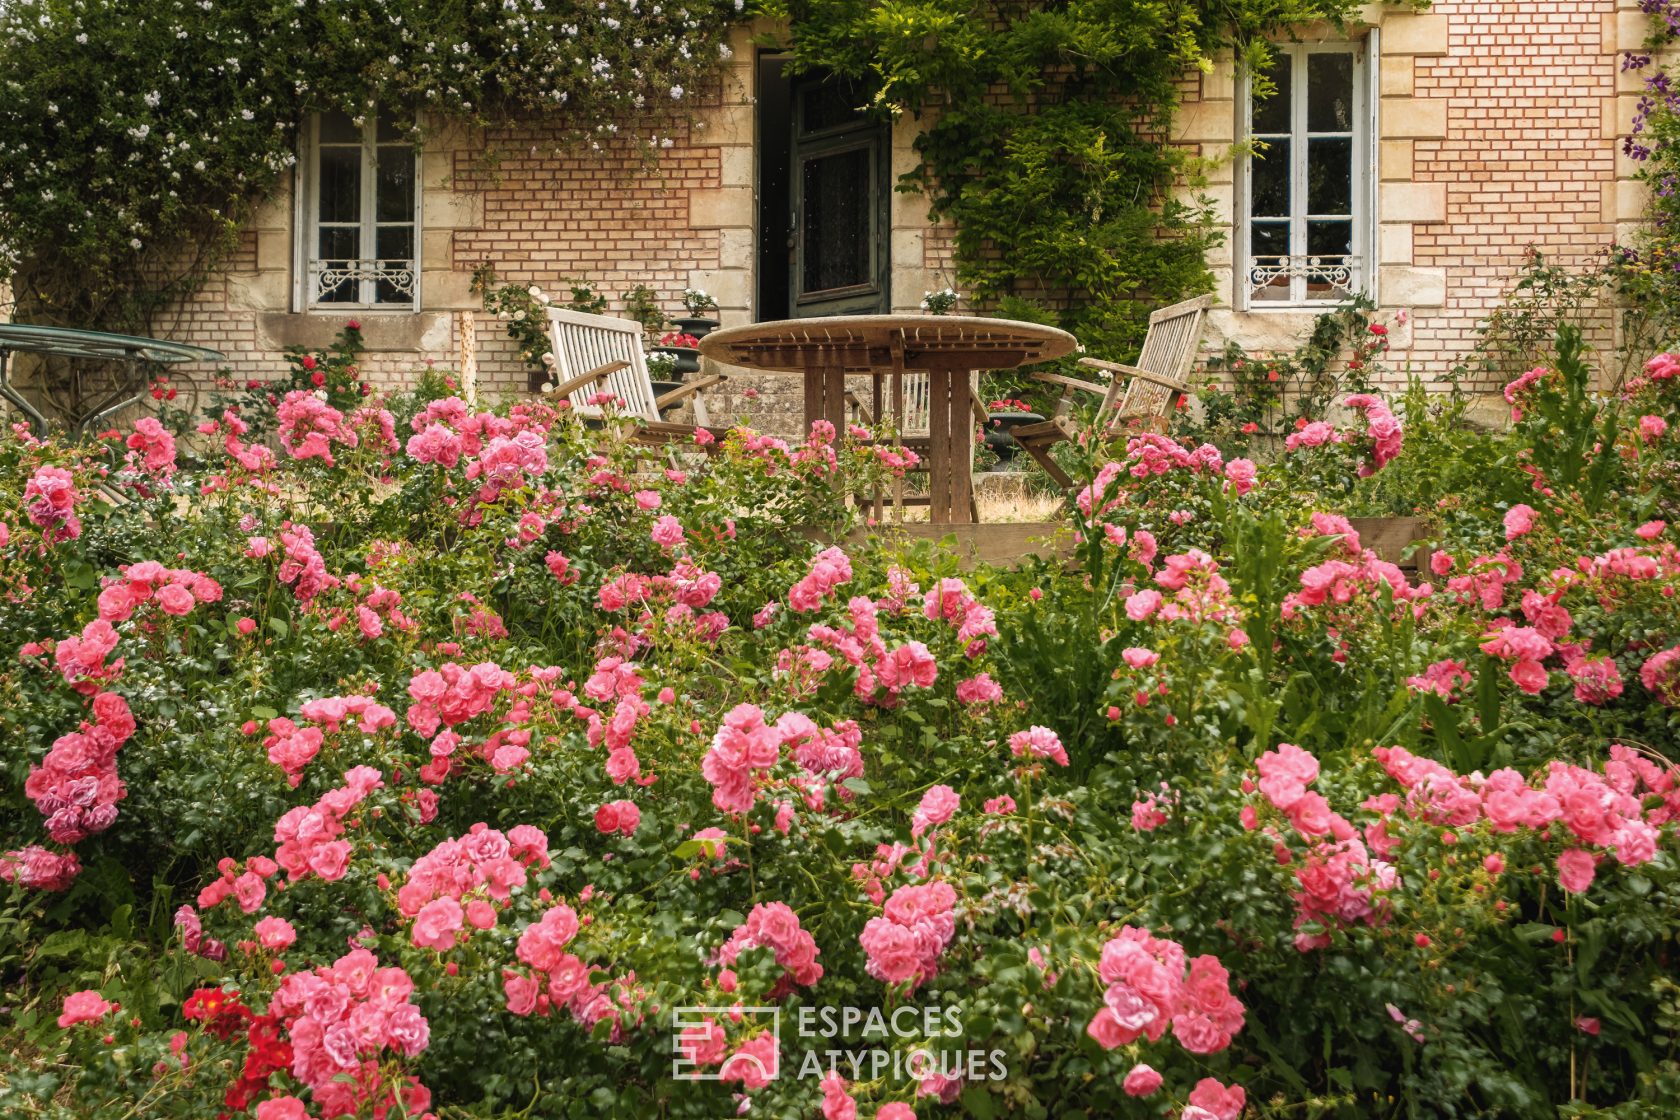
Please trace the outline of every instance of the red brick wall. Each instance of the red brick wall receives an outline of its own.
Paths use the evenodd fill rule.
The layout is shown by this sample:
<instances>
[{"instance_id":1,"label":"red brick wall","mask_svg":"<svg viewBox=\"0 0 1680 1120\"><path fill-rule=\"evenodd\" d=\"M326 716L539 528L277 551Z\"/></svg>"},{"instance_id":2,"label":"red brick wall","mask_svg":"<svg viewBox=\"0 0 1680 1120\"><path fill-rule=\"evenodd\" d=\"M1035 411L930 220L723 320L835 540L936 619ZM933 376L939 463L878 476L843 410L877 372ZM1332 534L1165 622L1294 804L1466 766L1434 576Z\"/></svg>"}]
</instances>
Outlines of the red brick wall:
<instances>
[{"instance_id":1,"label":"red brick wall","mask_svg":"<svg viewBox=\"0 0 1680 1120\"><path fill-rule=\"evenodd\" d=\"M691 270L720 267L719 232L689 229L688 191L721 186L721 149L692 146L685 126L673 135L673 145L651 166L625 143L589 153L556 151L553 138L535 127L494 129L487 138L493 150L509 153L491 172L479 167L474 151L455 154L456 189L483 191L483 222L479 229L456 231L453 247L454 269L467 274L485 260L494 265L499 281L537 284L553 297L566 297L569 281L587 281L608 298L612 313L622 311L624 292L641 283L653 288L668 314L680 314L680 297ZM491 318L480 316L480 386L487 393L523 390L525 379L512 343Z\"/></svg>"},{"instance_id":2,"label":"red brick wall","mask_svg":"<svg viewBox=\"0 0 1680 1120\"><path fill-rule=\"evenodd\" d=\"M1601 101L1615 96L1616 58L1603 50L1601 19L1616 8L1615 0L1436 0L1431 10L1449 17L1450 54L1416 60L1415 97L1447 99L1447 138L1415 141L1413 180L1447 184L1447 221L1414 226L1414 263L1447 269L1446 307L1417 310L1411 359L1415 371L1439 376L1474 345L1477 326L1509 290L1530 244L1561 264L1584 264L1612 241L1613 225L1603 219L1603 189L1615 176L1615 141L1603 136ZM1608 340L1608 318L1598 323L1601 338ZM1498 388L1489 377L1477 388Z\"/></svg>"}]
</instances>

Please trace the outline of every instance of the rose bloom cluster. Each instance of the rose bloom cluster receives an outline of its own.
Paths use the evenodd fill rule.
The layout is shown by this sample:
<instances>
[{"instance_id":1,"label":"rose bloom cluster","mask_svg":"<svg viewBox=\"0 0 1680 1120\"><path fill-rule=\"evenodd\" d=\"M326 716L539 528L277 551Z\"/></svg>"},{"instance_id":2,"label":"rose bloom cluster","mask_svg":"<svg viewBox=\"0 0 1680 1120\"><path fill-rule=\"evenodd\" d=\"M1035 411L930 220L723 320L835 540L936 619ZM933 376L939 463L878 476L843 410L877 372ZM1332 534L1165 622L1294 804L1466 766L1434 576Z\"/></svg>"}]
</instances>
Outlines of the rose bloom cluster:
<instances>
[{"instance_id":1,"label":"rose bloom cluster","mask_svg":"<svg viewBox=\"0 0 1680 1120\"><path fill-rule=\"evenodd\" d=\"M961 579L945 578L929 589L924 598L923 615L930 620L943 620L957 629L957 638L963 645L965 654L973 659L985 651L987 639L997 636L994 613L973 595Z\"/></svg>"},{"instance_id":2,"label":"rose bloom cluster","mask_svg":"<svg viewBox=\"0 0 1680 1120\"><path fill-rule=\"evenodd\" d=\"M325 400L310 391L294 390L287 393L277 408L278 437L283 447L292 458L297 460L320 459L328 468L335 465L333 445L355 449L360 439L353 428L346 424L343 413L327 404Z\"/></svg>"},{"instance_id":3,"label":"rose bloom cluster","mask_svg":"<svg viewBox=\"0 0 1680 1120\"><path fill-rule=\"evenodd\" d=\"M525 885L527 869L549 866L547 836L531 825L517 825L505 834L480 822L461 837L443 841L414 863L406 882L396 895L400 913L413 920L412 941L418 946L445 953L459 942L465 926L488 931L497 924L497 903L507 904L514 889Z\"/></svg>"},{"instance_id":4,"label":"rose bloom cluster","mask_svg":"<svg viewBox=\"0 0 1680 1120\"><path fill-rule=\"evenodd\" d=\"M76 511L76 505L81 496L71 472L61 467L45 466L37 469L26 484L24 494L24 509L30 523L41 530L42 542L48 545L75 540L81 536L82 526Z\"/></svg>"},{"instance_id":5,"label":"rose bloom cluster","mask_svg":"<svg viewBox=\"0 0 1680 1120\"><path fill-rule=\"evenodd\" d=\"M324 1117L358 1115L364 1106L397 1098L408 1114L424 1113L430 1106L430 1093L411 1077L394 1084L384 1079L381 1061L388 1052L412 1059L428 1048L430 1025L410 999L416 986L404 968L381 965L376 955L364 948L354 948L330 965L285 976L270 1001L269 1014L279 1018L288 1034L293 1055L290 1073L309 1088L316 1106Z\"/></svg>"},{"instance_id":6,"label":"rose bloom cluster","mask_svg":"<svg viewBox=\"0 0 1680 1120\"><path fill-rule=\"evenodd\" d=\"M701 764L701 774L712 786L712 804L726 814L744 814L752 811L762 789L772 782L771 772L786 755L795 761L801 771L787 778L787 783L813 811L825 808L828 786L836 784L841 801L850 799L854 794L841 782L864 775L860 728L852 720L825 729L800 712L787 711L773 724L767 724L763 710L754 704L740 704L725 715ZM778 807L776 827L786 833L792 814L792 804L783 801Z\"/></svg>"},{"instance_id":7,"label":"rose bloom cluster","mask_svg":"<svg viewBox=\"0 0 1680 1120\"><path fill-rule=\"evenodd\" d=\"M1103 1047L1111 1050L1143 1038L1157 1043L1170 1029L1180 1047L1202 1056L1224 1050L1244 1025L1244 1006L1229 990L1230 976L1215 956L1205 955L1189 960L1181 944L1128 925L1104 945L1097 971L1104 988L1103 1005L1088 1024L1087 1033Z\"/></svg>"},{"instance_id":8,"label":"rose bloom cluster","mask_svg":"<svg viewBox=\"0 0 1680 1120\"><path fill-rule=\"evenodd\" d=\"M797 683L796 694L809 694L822 674L842 666L856 671L853 693L866 702L885 707L895 706L907 688L932 688L939 674L937 659L924 642L912 639L889 647L878 625L882 605L864 596L855 596L846 604L850 624L812 623L806 632L811 646L788 648L777 654L777 669ZM985 645L978 635L970 644L978 655Z\"/></svg>"},{"instance_id":9,"label":"rose bloom cluster","mask_svg":"<svg viewBox=\"0 0 1680 1120\"><path fill-rule=\"evenodd\" d=\"M326 735L337 733L352 716L362 734L372 734L395 726L398 718L390 709L363 694L345 697L326 697L304 702L299 713L304 719L319 726L303 726L286 717L272 717L267 724L268 735L262 740L268 759L285 773L289 787L296 788L300 782L305 768L317 755L324 744Z\"/></svg>"},{"instance_id":10,"label":"rose bloom cluster","mask_svg":"<svg viewBox=\"0 0 1680 1120\"><path fill-rule=\"evenodd\" d=\"M869 974L887 984L908 984L911 991L937 974L940 959L955 933L955 891L949 883L936 879L931 882L901 886L887 899L881 916L869 919L859 937L859 942L867 956L866 968Z\"/></svg>"},{"instance_id":11,"label":"rose bloom cluster","mask_svg":"<svg viewBox=\"0 0 1680 1120\"><path fill-rule=\"evenodd\" d=\"M1285 742L1257 759L1258 783L1245 779L1244 790L1258 789L1265 802L1284 816L1291 828L1306 841L1306 849L1298 858L1273 831L1279 862L1292 865L1296 884L1295 947L1302 952L1324 948L1330 943L1328 930L1356 923L1377 926L1389 919L1386 895L1401 884L1391 864L1372 858L1357 828L1333 810L1324 796L1307 788L1319 778L1319 761L1310 753ZM1253 805L1245 805L1240 816L1245 829L1259 828L1260 818ZM1368 838L1379 853L1388 852L1379 833Z\"/></svg>"},{"instance_id":12,"label":"rose bloom cluster","mask_svg":"<svg viewBox=\"0 0 1680 1120\"><path fill-rule=\"evenodd\" d=\"M44 817L48 834L55 843L69 845L109 828L117 819L117 805L127 794L116 767L117 752L137 730L135 720L124 697L112 692L101 692L94 696L91 706L92 721L85 721L78 730L59 737L39 765L32 766L23 789ZM43 877L38 867L30 877Z\"/></svg>"},{"instance_id":13,"label":"rose bloom cluster","mask_svg":"<svg viewBox=\"0 0 1680 1120\"><path fill-rule=\"evenodd\" d=\"M195 905L202 910L212 909L229 897L234 898L242 912L250 914L261 908L267 896L267 882L279 869L279 865L271 859L260 855L250 857L242 867L236 860L225 856L218 864L219 876L200 891Z\"/></svg>"},{"instance_id":14,"label":"rose bloom cluster","mask_svg":"<svg viewBox=\"0 0 1680 1120\"><path fill-rule=\"evenodd\" d=\"M99 618L113 623L130 620L140 607L149 604L165 614L177 617L187 616L197 604L219 602L223 595L222 587L207 575L187 569L169 569L154 560L121 566L121 578L107 581L98 598Z\"/></svg>"},{"instance_id":15,"label":"rose bloom cluster","mask_svg":"<svg viewBox=\"0 0 1680 1120\"><path fill-rule=\"evenodd\" d=\"M794 985L809 987L821 979L824 969L817 961L820 951L813 937L801 927L797 914L785 902L755 904L742 925L738 926L719 950L716 961L726 969L718 980L725 991L733 991L735 984L733 969L741 953L763 947L771 949L777 962L785 971L768 998L775 999L791 990Z\"/></svg>"},{"instance_id":16,"label":"rose bloom cluster","mask_svg":"<svg viewBox=\"0 0 1680 1120\"><path fill-rule=\"evenodd\" d=\"M1597 862L1608 856L1626 867L1637 867L1656 858L1661 826L1680 817L1680 792L1671 769L1658 765L1622 744L1613 744L1602 773L1554 759L1536 785L1514 769L1504 768L1485 775L1460 776L1436 761L1419 757L1399 747L1374 750L1383 767L1406 792L1404 804L1408 816L1437 826L1465 829L1483 821L1495 836L1522 830L1557 835L1559 824L1567 845L1556 858L1560 884L1571 893L1585 892L1594 880Z\"/></svg>"},{"instance_id":17,"label":"rose bloom cluster","mask_svg":"<svg viewBox=\"0 0 1680 1120\"><path fill-rule=\"evenodd\" d=\"M728 616L718 611L705 611L722 588L722 579L717 573L704 570L687 557L680 557L667 574L647 575L634 572L622 572L608 578L599 589L596 602L601 609L613 613L633 611L634 631L625 635L631 647L640 648L652 645L658 630L674 631L709 645L717 642L730 624Z\"/></svg>"},{"instance_id":18,"label":"rose bloom cluster","mask_svg":"<svg viewBox=\"0 0 1680 1120\"><path fill-rule=\"evenodd\" d=\"M503 985L507 1010L514 1015L543 1017L563 1009L588 1030L605 1020L611 1023L610 1037L615 1041L623 1041L626 1027L640 1022L640 1013L633 1009L641 995L631 974L621 981L589 982L593 968L568 950L583 925L573 907L563 902L556 902L521 932L516 949L517 959L531 971L503 968ZM594 891L587 886L579 896L580 903L588 901Z\"/></svg>"},{"instance_id":19,"label":"rose bloom cluster","mask_svg":"<svg viewBox=\"0 0 1680 1120\"><path fill-rule=\"evenodd\" d=\"M159 477L166 478L175 472L177 451L174 437L156 418L147 416L136 421L133 432L126 438L125 445L129 450L128 460L131 468Z\"/></svg>"},{"instance_id":20,"label":"rose bloom cluster","mask_svg":"<svg viewBox=\"0 0 1680 1120\"><path fill-rule=\"evenodd\" d=\"M853 573L849 558L841 548L827 548L814 558L806 575L789 590L787 600L792 611L808 613L819 609L826 598L842 585L851 581Z\"/></svg>"},{"instance_id":21,"label":"rose bloom cluster","mask_svg":"<svg viewBox=\"0 0 1680 1120\"><path fill-rule=\"evenodd\" d=\"M277 847L274 858L293 882L312 875L327 881L342 879L347 870L352 844L341 838L346 830L346 818L371 792L384 786L381 772L371 767L357 765L344 773L344 785L327 791L315 804L293 806L275 823L274 836Z\"/></svg>"},{"instance_id":22,"label":"rose bloom cluster","mask_svg":"<svg viewBox=\"0 0 1680 1120\"><path fill-rule=\"evenodd\" d=\"M1403 426L1385 403L1370 394L1354 394L1345 399L1344 406L1362 413L1366 424L1365 439L1369 449L1367 458L1358 469L1359 477L1369 477L1400 455L1403 443Z\"/></svg>"}]
</instances>

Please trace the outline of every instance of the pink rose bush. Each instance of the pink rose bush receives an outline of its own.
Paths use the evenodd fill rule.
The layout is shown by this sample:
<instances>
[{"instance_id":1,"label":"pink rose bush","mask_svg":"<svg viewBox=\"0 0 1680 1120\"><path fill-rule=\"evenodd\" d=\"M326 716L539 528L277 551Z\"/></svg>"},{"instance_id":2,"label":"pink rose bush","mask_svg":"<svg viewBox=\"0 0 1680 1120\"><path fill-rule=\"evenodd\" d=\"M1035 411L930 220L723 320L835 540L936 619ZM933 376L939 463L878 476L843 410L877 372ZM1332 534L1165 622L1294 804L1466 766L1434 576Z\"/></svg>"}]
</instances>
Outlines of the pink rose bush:
<instances>
[{"instance_id":1,"label":"pink rose bush","mask_svg":"<svg viewBox=\"0 0 1680 1120\"><path fill-rule=\"evenodd\" d=\"M820 427L803 443L744 429L658 451L536 399L485 410L452 395L425 399L295 388L262 408L220 405L193 438L144 423L86 451L16 433L1 442L0 597L14 636L1 723L15 748L0 874L28 933L57 947L135 941L23 979L42 1010L12 1052L46 1055L61 1076L49 1093L18 1077L6 1089L25 1111L111 1117L140 1100L158 1116L331 1117L565 1115L604 1108L678 1117L791 1114L841 1120L1013 1112L1245 1120L1320 1106L1520 1116L1628 1102L1658 1111L1671 1056L1649 1026L1680 1012L1667 982L1680 791L1668 750L1680 708L1680 555L1670 527L1680 488L1661 453L1680 414L1674 359L1633 378L1614 413L1563 391L1578 374L1563 358L1509 390L1521 418L1502 434L1465 433L1444 405L1345 391L1272 447L1174 428L1071 441L1073 560L962 568L936 547L854 541L847 502L895 471L863 432ZM1427 516L1427 539L1408 555L1362 516L1400 509ZM789 1030L818 1011L848 1007L888 1014L888 1029ZM881 1070L827 1054L884 1051ZM165 931L116 913L173 913Z\"/></svg>"}]
</instances>

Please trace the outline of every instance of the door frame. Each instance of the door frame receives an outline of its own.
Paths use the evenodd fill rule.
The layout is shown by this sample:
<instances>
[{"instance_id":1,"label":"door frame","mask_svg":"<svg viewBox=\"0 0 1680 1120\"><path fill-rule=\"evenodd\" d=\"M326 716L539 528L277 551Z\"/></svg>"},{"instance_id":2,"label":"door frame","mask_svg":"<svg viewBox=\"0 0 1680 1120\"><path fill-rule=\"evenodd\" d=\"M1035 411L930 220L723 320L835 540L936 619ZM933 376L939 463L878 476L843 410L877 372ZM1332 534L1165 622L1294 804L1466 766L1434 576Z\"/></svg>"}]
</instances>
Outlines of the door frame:
<instances>
[{"instance_id":1,"label":"door frame","mask_svg":"<svg viewBox=\"0 0 1680 1120\"><path fill-rule=\"evenodd\" d=\"M780 52L766 51L760 54L759 80L758 165L755 187L759 202L758 319L795 318L891 311L891 124L862 116L810 132L804 131L805 92L831 78L819 76L782 77L774 68L788 57ZM860 149L868 150L872 159L869 212L871 221L869 282L817 295L802 292L804 258L801 167L805 161Z\"/></svg>"}]
</instances>

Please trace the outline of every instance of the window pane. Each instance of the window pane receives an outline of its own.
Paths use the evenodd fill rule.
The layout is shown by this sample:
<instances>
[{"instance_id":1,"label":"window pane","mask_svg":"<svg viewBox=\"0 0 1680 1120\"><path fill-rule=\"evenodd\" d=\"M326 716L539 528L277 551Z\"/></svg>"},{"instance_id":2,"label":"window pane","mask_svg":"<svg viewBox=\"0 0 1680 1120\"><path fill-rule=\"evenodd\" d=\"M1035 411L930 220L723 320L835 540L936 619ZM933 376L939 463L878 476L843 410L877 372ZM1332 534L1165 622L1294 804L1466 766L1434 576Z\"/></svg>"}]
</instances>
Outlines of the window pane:
<instances>
[{"instance_id":1,"label":"window pane","mask_svg":"<svg viewBox=\"0 0 1680 1120\"><path fill-rule=\"evenodd\" d=\"M806 294L874 282L870 274L873 225L871 218L871 188L872 162L870 149L861 148L805 160L801 170L801 230L803 257L802 292Z\"/></svg>"},{"instance_id":2,"label":"window pane","mask_svg":"<svg viewBox=\"0 0 1680 1120\"><path fill-rule=\"evenodd\" d=\"M377 127L377 140L381 143L404 140L403 131L392 117L382 115L378 118Z\"/></svg>"},{"instance_id":3,"label":"window pane","mask_svg":"<svg viewBox=\"0 0 1680 1120\"><path fill-rule=\"evenodd\" d=\"M319 220L323 222L356 222L360 220L361 152L360 148L338 147L322 147L319 152Z\"/></svg>"},{"instance_id":4,"label":"window pane","mask_svg":"<svg viewBox=\"0 0 1680 1120\"><path fill-rule=\"evenodd\" d=\"M1276 222L1255 222L1251 231L1251 270L1248 282L1252 289L1250 299L1258 301L1290 299L1290 280L1286 270L1273 274L1285 264L1289 249L1289 224Z\"/></svg>"},{"instance_id":5,"label":"window pane","mask_svg":"<svg viewBox=\"0 0 1680 1120\"><path fill-rule=\"evenodd\" d=\"M849 82L828 81L819 85L807 87L801 91L802 113L801 128L806 132L814 132L853 123L860 119L859 107L862 103L862 97Z\"/></svg>"},{"instance_id":6,"label":"window pane","mask_svg":"<svg viewBox=\"0 0 1680 1120\"><path fill-rule=\"evenodd\" d=\"M1352 142L1350 138L1313 138L1308 141L1307 194L1307 212L1313 214L1352 214Z\"/></svg>"},{"instance_id":7,"label":"window pane","mask_svg":"<svg viewBox=\"0 0 1680 1120\"><path fill-rule=\"evenodd\" d=\"M405 146L380 146L377 150L378 161L376 182L377 202L377 221L411 221L414 213L414 182L415 160L413 150Z\"/></svg>"},{"instance_id":8,"label":"window pane","mask_svg":"<svg viewBox=\"0 0 1680 1120\"><path fill-rule=\"evenodd\" d=\"M399 304L408 305L414 302L412 287L405 291L399 288L389 280L381 279L375 283L375 302L382 304Z\"/></svg>"},{"instance_id":9,"label":"window pane","mask_svg":"<svg viewBox=\"0 0 1680 1120\"><path fill-rule=\"evenodd\" d=\"M376 234L376 254L378 259L389 264L411 260L413 253L413 226L380 226Z\"/></svg>"},{"instance_id":10,"label":"window pane","mask_svg":"<svg viewBox=\"0 0 1680 1120\"><path fill-rule=\"evenodd\" d=\"M1286 133L1291 132L1291 93L1292 59L1286 55L1279 55L1267 75L1277 86L1276 94L1264 99L1254 99L1251 134Z\"/></svg>"},{"instance_id":11,"label":"window pane","mask_svg":"<svg viewBox=\"0 0 1680 1120\"><path fill-rule=\"evenodd\" d=\"M325 261L353 260L359 257L360 231L357 227L332 226L322 226L319 231L317 259Z\"/></svg>"},{"instance_id":12,"label":"window pane","mask_svg":"<svg viewBox=\"0 0 1680 1120\"><path fill-rule=\"evenodd\" d=\"M1289 224L1285 222L1257 222L1252 224L1251 253L1256 257L1288 255L1289 251Z\"/></svg>"},{"instance_id":13,"label":"window pane","mask_svg":"<svg viewBox=\"0 0 1680 1120\"><path fill-rule=\"evenodd\" d=\"M353 227L322 228L319 232L317 260L329 267L345 268L358 256L359 230ZM357 302L359 298L359 285L355 280L346 278L315 294L315 303Z\"/></svg>"},{"instance_id":14,"label":"window pane","mask_svg":"<svg viewBox=\"0 0 1680 1120\"><path fill-rule=\"evenodd\" d=\"M1267 140L1264 152L1256 152L1251 162L1251 193L1250 214L1257 216L1288 216L1291 212L1291 182L1290 165L1291 143L1288 139Z\"/></svg>"},{"instance_id":15,"label":"window pane","mask_svg":"<svg viewBox=\"0 0 1680 1120\"><path fill-rule=\"evenodd\" d=\"M1307 250L1309 256L1328 257L1346 257L1352 254L1351 221L1309 221L1307 225Z\"/></svg>"},{"instance_id":16,"label":"window pane","mask_svg":"<svg viewBox=\"0 0 1680 1120\"><path fill-rule=\"evenodd\" d=\"M1314 132L1351 131L1353 126L1353 56L1349 53L1328 53L1314 52L1307 55L1307 99L1308 130Z\"/></svg>"},{"instance_id":17,"label":"window pane","mask_svg":"<svg viewBox=\"0 0 1680 1120\"><path fill-rule=\"evenodd\" d=\"M341 112L327 112L320 115L319 130L319 139L321 143L341 143L360 144L362 139L361 132L349 116Z\"/></svg>"}]
</instances>

